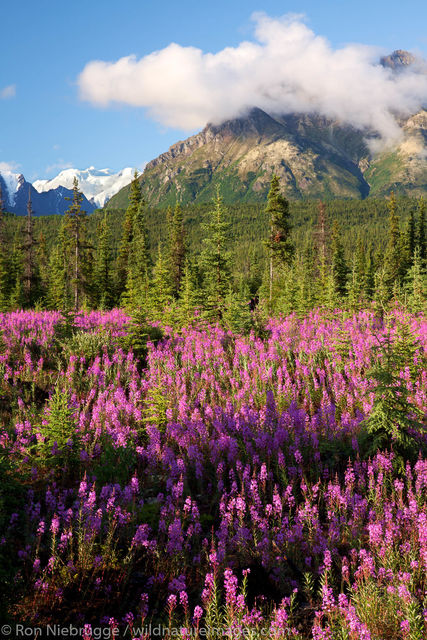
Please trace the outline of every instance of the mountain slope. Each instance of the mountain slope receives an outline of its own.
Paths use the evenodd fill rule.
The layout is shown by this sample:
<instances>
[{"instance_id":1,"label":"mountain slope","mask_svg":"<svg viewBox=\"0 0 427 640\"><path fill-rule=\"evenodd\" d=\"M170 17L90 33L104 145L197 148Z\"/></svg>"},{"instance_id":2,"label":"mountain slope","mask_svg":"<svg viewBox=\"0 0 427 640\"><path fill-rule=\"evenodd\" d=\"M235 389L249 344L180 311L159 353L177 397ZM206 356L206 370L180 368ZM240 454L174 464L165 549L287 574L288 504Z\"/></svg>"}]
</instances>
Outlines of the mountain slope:
<instances>
[{"instance_id":1,"label":"mountain slope","mask_svg":"<svg viewBox=\"0 0 427 640\"><path fill-rule=\"evenodd\" d=\"M380 196L387 195L392 190L402 195L422 196L427 194L427 110L423 110L405 121L402 127L403 134L402 139L394 148L387 150L375 157L364 175L371 186L370 194L374 196Z\"/></svg>"},{"instance_id":2,"label":"mountain slope","mask_svg":"<svg viewBox=\"0 0 427 640\"><path fill-rule=\"evenodd\" d=\"M288 196L296 198L340 197L365 197L370 189L359 166L370 154L360 133L351 127L318 116L296 115L273 117L259 109L253 109L247 116L230 120L220 125L208 124L200 133L174 145L165 153L148 163L141 178L142 190L147 201L152 205L197 202L202 202L211 199L218 184L225 199L229 202L250 200L255 201L264 199L274 172L280 177ZM125 188L109 201L109 207L126 207L129 188Z\"/></svg>"}]
</instances>

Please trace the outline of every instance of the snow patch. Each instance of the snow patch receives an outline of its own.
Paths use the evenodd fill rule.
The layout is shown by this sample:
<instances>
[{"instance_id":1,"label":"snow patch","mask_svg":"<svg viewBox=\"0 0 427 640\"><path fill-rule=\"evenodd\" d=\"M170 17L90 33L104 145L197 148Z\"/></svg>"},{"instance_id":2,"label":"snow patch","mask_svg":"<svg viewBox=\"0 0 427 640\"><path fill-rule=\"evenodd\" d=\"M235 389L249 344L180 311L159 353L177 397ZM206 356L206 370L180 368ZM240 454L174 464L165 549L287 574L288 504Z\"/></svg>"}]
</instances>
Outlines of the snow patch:
<instances>
[{"instance_id":1,"label":"snow patch","mask_svg":"<svg viewBox=\"0 0 427 640\"><path fill-rule=\"evenodd\" d=\"M0 176L2 177L5 184L7 193L3 195L4 200L6 201L11 208L15 205L17 192L19 189L24 179L23 175L14 173L10 171L4 170L0 170Z\"/></svg>"},{"instance_id":2,"label":"snow patch","mask_svg":"<svg viewBox=\"0 0 427 640\"><path fill-rule=\"evenodd\" d=\"M128 167L116 173L112 173L108 168L102 169L97 169L92 166L84 170L73 169L73 168L63 170L55 178L48 180L38 180L33 183L34 188L40 193L62 186L72 190L74 177L78 180L80 191L94 204L99 207L103 207L107 201L121 189L133 180L134 169Z\"/></svg>"}]
</instances>

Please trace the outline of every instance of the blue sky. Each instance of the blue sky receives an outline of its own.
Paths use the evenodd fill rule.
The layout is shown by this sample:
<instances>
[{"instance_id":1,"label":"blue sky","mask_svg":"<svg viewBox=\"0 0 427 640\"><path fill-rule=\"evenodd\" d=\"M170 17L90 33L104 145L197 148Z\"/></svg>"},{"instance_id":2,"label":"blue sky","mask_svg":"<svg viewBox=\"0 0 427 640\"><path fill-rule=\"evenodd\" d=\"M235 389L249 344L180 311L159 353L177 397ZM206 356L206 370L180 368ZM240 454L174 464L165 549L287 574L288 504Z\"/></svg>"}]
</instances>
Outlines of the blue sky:
<instances>
[{"instance_id":1,"label":"blue sky","mask_svg":"<svg viewBox=\"0 0 427 640\"><path fill-rule=\"evenodd\" d=\"M361 0L357 3L334 0L289 1L217 0L213 3L194 2L186 0L159 2L136 0L64 3L53 0L22 1L18 4L2 3L0 49L1 58L0 85L0 162L13 165L30 180L52 177L66 166L120 169L125 166L139 167L168 148L173 143L197 129L203 110L183 128L183 118L169 116L175 105L168 104L168 115L159 115L158 104L151 118L144 107L108 101L104 106L80 98L78 77L89 62L99 60L114 63L121 58L134 54L138 60L175 42L182 47L196 47L205 52L217 53L227 47L238 47L242 41L254 41L254 24L250 17L254 11L262 11L272 18L290 13L305 14L307 28L328 40L333 51L351 43L374 45L390 52L397 48L412 49L427 59L427 3L420 0L406 2Z\"/></svg>"}]
</instances>

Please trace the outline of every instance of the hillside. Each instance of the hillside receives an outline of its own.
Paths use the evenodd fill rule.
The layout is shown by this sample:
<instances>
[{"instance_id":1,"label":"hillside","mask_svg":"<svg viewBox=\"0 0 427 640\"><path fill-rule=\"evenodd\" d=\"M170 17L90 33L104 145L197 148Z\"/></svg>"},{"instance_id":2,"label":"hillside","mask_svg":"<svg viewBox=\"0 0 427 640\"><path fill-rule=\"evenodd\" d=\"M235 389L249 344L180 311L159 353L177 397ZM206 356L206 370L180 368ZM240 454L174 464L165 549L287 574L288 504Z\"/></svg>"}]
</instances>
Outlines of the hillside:
<instances>
[{"instance_id":1,"label":"hillside","mask_svg":"<svg viewBox=\"0 0 427 640\"><path fill-rule=\"evenodd\" d=\"M230 120L220 125L208 124L200 133L174 145L165 153L148 163L142 176L141 183L145 198L152 205L167 205L178 201L184 204L192 202L204 202L211 199L219 183L226 202L264 200L272 174L275 173L281 177L287 193L291 198L361 198L368 194L369 188L359 167L367 157L369 152L359 132L351 127L316 116L296 115L273 117L259 109L253 109L247 116ZM125 187L107 205L112 208L126 206L129 188Z\"/></svg>"},{"instance_id":2,"label":"hillside","mask_svg":"<svg viewBox=\"0 0 427 640\"><path fill-rule=\"evenodd\" d=\"M392 190L402 195L421 196L427 194L427 111L423 110L407 120L402 126L403 136L401 141L396 147L387 150L374 158L364 175L371 187L370 194L376 196L386 195Z\"/></svg>"},{"instance_id":3,"label":"hillside","mask_svg":"<svg viewBox=\"0 0 427 640\"><path fill-rule=\"evenodd\" d=\"M393 189L405 195L419 196L427 192L426 142L427 132L427 112L423 111L402 122L403 137L398 145L377 155L372 155L365 141L366 132L320 116L300 115L271 116L259 109L254 109L246 116L227 121L220 125L209 124L199 133L174 145L165 153L148 163L141 177L141 185L145 199L151 206L164 206L178 202L184 204L205 202L211 199L218 184L226 203L265 200L272 174L279 175L286 195L292 199L364 198L370 195L385 195ZM129 187L124 187L107 205L112 208L127 207Z\"/></svg>"}]
</instances>

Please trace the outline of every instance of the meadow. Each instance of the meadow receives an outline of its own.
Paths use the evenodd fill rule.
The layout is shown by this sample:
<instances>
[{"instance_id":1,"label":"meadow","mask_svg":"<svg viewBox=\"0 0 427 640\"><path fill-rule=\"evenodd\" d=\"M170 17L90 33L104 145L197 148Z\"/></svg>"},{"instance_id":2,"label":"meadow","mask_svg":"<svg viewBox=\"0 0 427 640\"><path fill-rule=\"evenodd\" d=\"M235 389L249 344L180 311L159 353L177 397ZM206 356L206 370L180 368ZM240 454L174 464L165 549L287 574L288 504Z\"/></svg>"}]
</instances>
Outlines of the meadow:
<instances>
[{"instance_id":1,"label":"meadow","mask_svg":"<svg viewBox=\"0 0 427 640\"><path fill-rule=\"evenodd\" d=\"M0 314L0 570L1 620L41 628L60 623L78 625L82 637L149 638L151 625L162 625L162 635L184 638L240 637L315 640L423 640L427 634L427 319L395 306L383 316L370 309L349 312L315 309L302 318L294 314L272 319L247 336L201 321L178 330L156 323L142 328L122 310L66 314L55 311L23 311Z\"/></svg>"}]
</instances>

